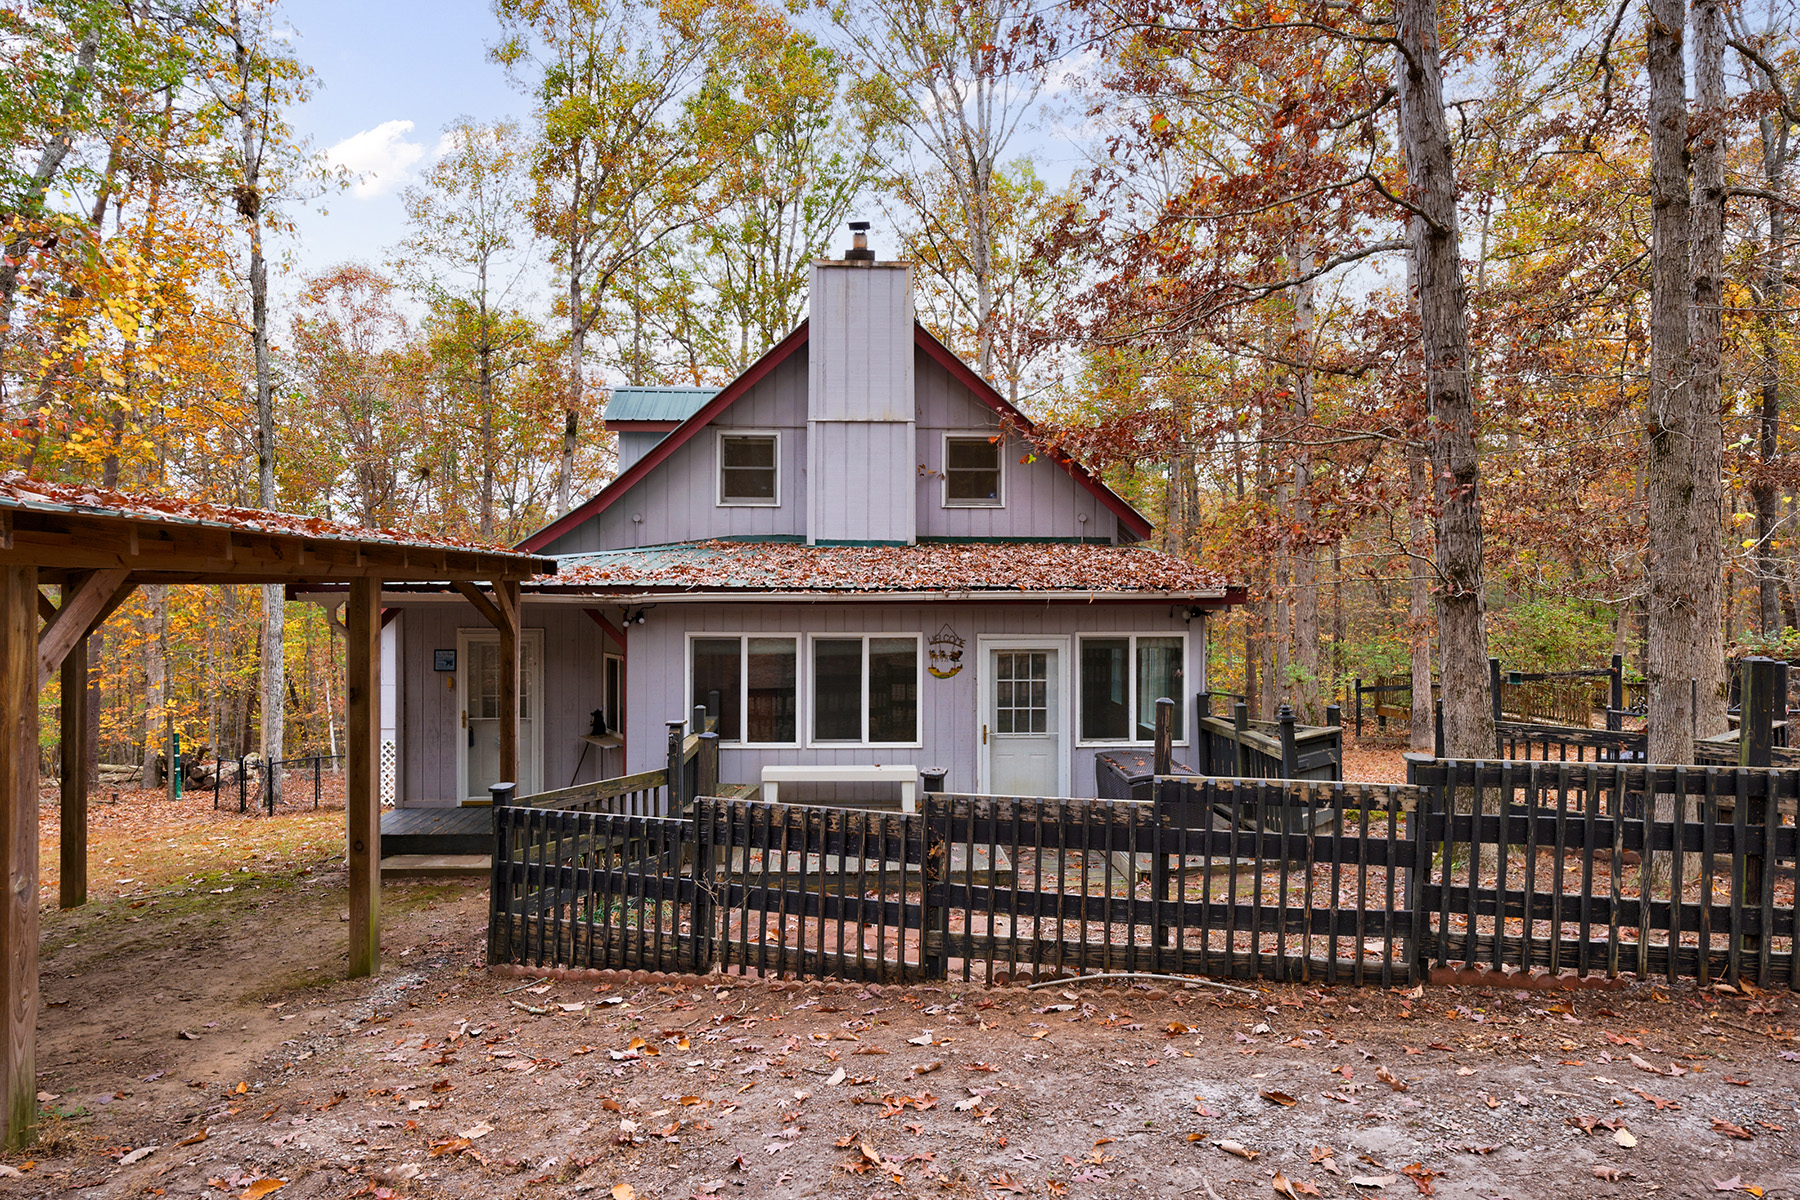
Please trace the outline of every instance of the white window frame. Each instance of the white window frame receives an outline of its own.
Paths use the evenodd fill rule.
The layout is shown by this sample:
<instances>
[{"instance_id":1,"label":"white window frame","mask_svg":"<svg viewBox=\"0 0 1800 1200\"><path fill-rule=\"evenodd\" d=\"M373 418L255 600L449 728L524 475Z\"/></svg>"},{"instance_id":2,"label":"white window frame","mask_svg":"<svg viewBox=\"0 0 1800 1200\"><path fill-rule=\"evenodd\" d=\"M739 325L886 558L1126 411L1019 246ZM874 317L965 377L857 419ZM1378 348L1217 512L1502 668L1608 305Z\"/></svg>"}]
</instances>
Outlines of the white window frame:
<instances>
[{"instance_id":1,"label":"white window frame","mask_svg":"<svg viewBox=\"0 0 1800 1200\"><path fill-rule=\"evenodd\" d=\"M780 508L782 503L782 442L781 431L777 429L733 428L718 428L715 432L715 507L763 507ZM768 437L774 441L774 497L770 500L740 499L726 499L723 488L725 466L723 462L723 443L727 438Z\"/></svg>"},{"instance_id":2,"label":"white window frame","mask_svg":"<svg viewBox=\"0 0 1800 1200\"><path fill-rule=\"evenodd\" d=\"M610 651L604 651L602 655L601 695L603 706L608 704L608 675L616 664L618 675L618 703L615 709L609 707L606 712L609 731L623 736L625 729L626 688L624 655Z\"/></svg>"},{"instance_id":3,"label":"white window frame","mask_svg":"<svg viewBox=\"0 0 1800 1200\"><path fill-rule=\"evenodd\" d=\"M940 449L940 475L941 507L955 509L1004 509L1006 505L1006 472L1005 434L1001 431L968 430L964 431L946 431L942 434ZM992 442L995 452L998 489L998 498L994 502L953 500L948 496L948 445L951 440L982 440Z\"/></svg>"},{"instance_id":4,"label":"white window frame","mask_svg":"<svg viewBox=\"0 0 1800 1200\"><path fill-rule=\"evenodd\" d=\"M1076 683L1071 707L1078 747L1154 746L1154 739L1087 739L1081 726L1084 679L1082 668L1082 649L1085 642L1091 640L1127 640L1127 691L1128 731L1135 729L1138 722L1134 707L1137 700L1137 643L1140 638L1179 638L1182 643L1181 657L1185 676L1191 676L1192 638L1187 630L1168 631L1094 632L1077 635L1071 672ZM1171 745L1186 748L1192 740L1187 737L1192 696L1180 697L1182 720Z\"/></svg>"},{"instance_id":5,"label":"white window frame","mask_svg":"<svg viewBox=\"0 0 1800 1200\"><path fill-rule=\"evenodd\" d=\"M806 685L802 702L805 746L810 749L919 749L923 747L923 735L926 662L925 645L922 631L832 632L809 633L806 638L804 677ZM873 742L869 740L869 705L868 700L870 643L872 639L912 639L915 643L916 702L915 707L915 740L901 742ZM859 740L818 740L813 732L817 693L814 644L820 640L841 641L860 640L862 644L861 661L861 725Z\"/></svg>"},{"instance_id":6,"label":"white window frame","mask_svg":"<svg viewBox=\"0 0 1800 1200\"><path fill-rule=\"evenodd\" d=\"M687 635L684 658L684 714L692 714L695 707L705 701L693 694L694 643L698 640L721 640L738 639L740 647L740 686L739 703L743 734L748 730L748 642L751 638L785 640L794 643L796 657L796 738L801 735L801 721L805 716L802 683L805 676L803 666L797 657L804 652L803 638L799 633L773 632L690 631ZM751 742L741 737L731 741L720 739L720 748L759 750L800 748L800 740L785 742Z\"/></svg>"}]
</instances>

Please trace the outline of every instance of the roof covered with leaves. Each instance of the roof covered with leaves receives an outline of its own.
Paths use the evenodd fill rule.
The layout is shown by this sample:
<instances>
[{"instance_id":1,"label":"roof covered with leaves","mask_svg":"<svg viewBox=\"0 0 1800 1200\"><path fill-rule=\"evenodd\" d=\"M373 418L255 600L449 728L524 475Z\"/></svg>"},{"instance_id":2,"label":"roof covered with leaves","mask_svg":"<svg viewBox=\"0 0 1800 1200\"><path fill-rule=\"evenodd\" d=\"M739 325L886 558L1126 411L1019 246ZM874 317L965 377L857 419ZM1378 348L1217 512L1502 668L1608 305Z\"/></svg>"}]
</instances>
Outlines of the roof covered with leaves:
<instances>
[{"instance_id":1,"label":"roof covered with leaves","mask_svg":"<svg viewBox=\"0 0 1800 1200\"><path fill-rule=\"evenodd\" d=\"M500 555L525 563L545 560L504 547L400 529L375 529L313 516L217 504L206 501L122 492L85 484L63 484L32 478L18 472L0 473L0 511L84 514L284 536Z\"/></svg>"},{"instance_id":2,"label":"roof covered with leaves","mask_svg":"<svg viewBox=\"0 0 1800 1200\"><path fill-rule=\"evenodd\" d=\"M1161 551L1133 547L1062 543L925 543L907 546L814 546L791 542L707 541L559 557L559 574L536 581L537 586L609 593L766 593L1010 595L1046 593L1149 596L1191 600L1226 600L1229 584L1220 574Z\"/></svg>"}]
</instances>

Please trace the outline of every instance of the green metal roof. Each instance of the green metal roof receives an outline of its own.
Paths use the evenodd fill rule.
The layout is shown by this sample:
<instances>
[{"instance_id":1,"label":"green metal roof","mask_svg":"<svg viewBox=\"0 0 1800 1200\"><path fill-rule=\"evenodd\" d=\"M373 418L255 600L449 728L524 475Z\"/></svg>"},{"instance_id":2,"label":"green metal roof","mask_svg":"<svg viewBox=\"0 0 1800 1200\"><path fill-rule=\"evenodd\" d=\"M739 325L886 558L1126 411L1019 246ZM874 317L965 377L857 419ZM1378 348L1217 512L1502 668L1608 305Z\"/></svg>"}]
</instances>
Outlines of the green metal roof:
<instances>
[{"instance_id":1,"label":"green metal roof","mask_svg":"<svg viewBox=\"0 0 1800 1200\"><path fill-rule=\"evenodd\" d=\"M604 419L609 422L629 421L680 422L694 414L719 392L718 388L678 386L639 386L613 388L604 412Z\"/></svg>"}]
</instances>

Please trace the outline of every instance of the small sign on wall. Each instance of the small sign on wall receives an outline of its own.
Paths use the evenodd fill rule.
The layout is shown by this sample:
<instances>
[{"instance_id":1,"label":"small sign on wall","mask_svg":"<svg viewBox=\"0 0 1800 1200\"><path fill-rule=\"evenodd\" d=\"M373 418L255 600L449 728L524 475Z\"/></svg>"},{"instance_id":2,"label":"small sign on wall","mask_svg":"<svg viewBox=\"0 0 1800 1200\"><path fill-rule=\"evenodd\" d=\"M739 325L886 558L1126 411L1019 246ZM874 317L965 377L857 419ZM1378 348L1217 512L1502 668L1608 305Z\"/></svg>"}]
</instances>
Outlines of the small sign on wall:
<instances>
[{"instance_id":1,"label":"small sign on wall","mask_svg":"<svg viewBox=\"0 0 1800 1200\"><path fill-rule=\"evenodd\" d=\"M435 649L433 654L434 672L454 672L457 668L457 650L453 649Z\"/></svg>"},{"instance_id":2,"label":"small sign on wall","mask_svg":"<svg viewBox=\"0 0 1800 1200\"><path fill-rule=\"evenodd\" d=\"M946 679L955 676L964 668L962 661L965 641L946 623L929 641L929 671L935 678Z\"/></svg>"}]
</instances>

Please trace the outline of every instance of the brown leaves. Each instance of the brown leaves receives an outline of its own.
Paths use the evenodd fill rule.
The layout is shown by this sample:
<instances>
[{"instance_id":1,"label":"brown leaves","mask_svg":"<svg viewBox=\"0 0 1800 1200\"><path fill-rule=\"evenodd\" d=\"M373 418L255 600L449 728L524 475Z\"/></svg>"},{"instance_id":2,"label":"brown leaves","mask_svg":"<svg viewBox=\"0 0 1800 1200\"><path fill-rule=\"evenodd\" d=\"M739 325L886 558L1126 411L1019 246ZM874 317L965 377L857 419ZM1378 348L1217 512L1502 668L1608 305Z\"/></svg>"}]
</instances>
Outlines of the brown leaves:
<instances>
[{"instance_id":1,"label":"brown leaves","mask_svg":"<svg viewBox=\"0 0 1800 1200\"><path fill-rule=\"evenodd\" d=\"M1375 1073L1377 1079L1385 1083L1393 1090L1397 1092L1405 1092L1409 1090L1408 1084L1393 1074L1384 1064L1378 1067Z\"/></svg>"},{"instance_id":2,"label":"brown leaves","mask_svg":"<svg viewBox=\"0 0 1800 1200\"><path fill-rule=\"evenodd\" d=\"M1225 1139L1217 1141L1214 1144L1217 1148L1224 1152L1249 1161L1253 1161L1259 1156L1259 1152L1251 1149L1236 1140Z\"/></svg>"},{"instance_id":3,"label":"brown leaves","mask_svg":"<svg viewBox=\"0 0 1800 1200\"><path fill-rule=\"evenodd\" d=\"M1401 1173L1414 1181L1418 1189L1419 1194L1428 1196L1434 1194L1433 1180L1444 1174L1424 1167L1422 1163L1414 1163L1402 1168Z\"/></svg>"},{"instance_id":4,"label":"brown leaves","mask_svg":"<svg viewBox=\"0 0 1800 1200\"><path fill-rule=\"evenodd\" d=\"M1283 1107L1294 1107L1299 1101L1294 1097L1284 1092L1276 1091L1259 1091L1259 1096L1265 1100Z\"/></svg>"},{"instance_id":5,"label":"brown leaves","mask_svg":"<svg viewBox=\"0 0 1800 1200\"><path fill-rule=\"evenodd\" d=\"M1750 1140L1754 1135L1750 1130L1720 1118L1714 1118L1711 1127L1713 1131L1721 1133L1729 1138L1743 1140Z\"/></svg>"}]
</instances>

